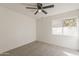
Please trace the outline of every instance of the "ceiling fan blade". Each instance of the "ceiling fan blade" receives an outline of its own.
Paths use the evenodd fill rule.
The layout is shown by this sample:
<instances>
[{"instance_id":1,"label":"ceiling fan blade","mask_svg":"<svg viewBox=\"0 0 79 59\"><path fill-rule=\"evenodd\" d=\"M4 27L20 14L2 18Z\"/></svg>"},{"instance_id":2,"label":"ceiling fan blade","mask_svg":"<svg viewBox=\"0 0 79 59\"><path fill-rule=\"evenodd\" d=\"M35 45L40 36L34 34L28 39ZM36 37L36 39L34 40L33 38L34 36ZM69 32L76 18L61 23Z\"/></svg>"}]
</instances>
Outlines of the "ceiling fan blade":
<instances>
[{"instance_id":1,"label":"ceiling fan blade","mask_svg":"<svg viewBox=\"0 0 79 59\"><path fill-rule=\"evenodd\" d=\"M47 14L47 12L43 10L41 11L45 14Z\"/></svg>"},{"instance_id":2,"label":"ceiling fan blade","mask_svg":"<svg viewBox=\"0 0 79 59\"><path fill-rule=\"evenodd\" d=\"M36 9L38 8L30 7L25 7L28 9Z\"/></svg>"},{"instance_id":3,"label":"ceiling fan blade","mask_svg":"<svg viewBox=\"0 0 79 59\"><path fill-rule=\"evenodd\" d=\"M50 8L54 7L54 5L51 5L43 7L43 9Z\"/></svg>"},{"instance_id":4,"label":"ceiling fan blade","mask_svg":"<svg viewBox=\"0 0 79 59\"><path fill-rule=\"evenodd\" d=\"M34 14L36 15L38 13L38 9Z\"/></svg>"}]
</instances>

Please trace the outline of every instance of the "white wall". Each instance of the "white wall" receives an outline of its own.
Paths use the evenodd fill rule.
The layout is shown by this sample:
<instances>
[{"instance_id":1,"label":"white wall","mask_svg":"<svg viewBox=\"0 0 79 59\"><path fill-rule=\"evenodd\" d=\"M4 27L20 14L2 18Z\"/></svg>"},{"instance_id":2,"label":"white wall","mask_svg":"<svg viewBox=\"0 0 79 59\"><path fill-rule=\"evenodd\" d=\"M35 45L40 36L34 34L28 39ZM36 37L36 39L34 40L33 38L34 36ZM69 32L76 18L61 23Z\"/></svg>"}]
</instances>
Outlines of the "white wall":
<instances>
[{"instance_id":1,"label":"white wall","mask_svg":"<svg viewBox=\"0 0 79 59\"><path fill-rule=\"evenodd\" d=\"M38 39L38 41L43 41L43 42L46 42L50 44L60 45L59 46L66 47L66 48L77 49L78 50L79 49L79 40L77 36L64 36L64 35L54 35L52 34L52 25L54 25L56 22L60 28L61 27L61 24L65 18L66 19L66 18L72 18L79 15L79 10L73 10L73 11L66 12L61 14L55 15L54 16L49 16L50 17L42 18L37 20L37 39ZM52 22L54 22L52 23ZM54 24L53 23L54 23ZM78 30L78 29L77 29ZM77 34L78 34L78 33Z\"/></svg>"},{"instance_id":2,"label":"white wall","mask_svg":"<svg viewBox=\"0 0 79 59\"><path fill-rule=\"evenodd\" d=\"M20 14L5 8L1 7L0 8L0 53L1 53L8 50L21 46L29 43L36 40L36 20L29 17L25 15Z\"/></svg>"}]
</instances>

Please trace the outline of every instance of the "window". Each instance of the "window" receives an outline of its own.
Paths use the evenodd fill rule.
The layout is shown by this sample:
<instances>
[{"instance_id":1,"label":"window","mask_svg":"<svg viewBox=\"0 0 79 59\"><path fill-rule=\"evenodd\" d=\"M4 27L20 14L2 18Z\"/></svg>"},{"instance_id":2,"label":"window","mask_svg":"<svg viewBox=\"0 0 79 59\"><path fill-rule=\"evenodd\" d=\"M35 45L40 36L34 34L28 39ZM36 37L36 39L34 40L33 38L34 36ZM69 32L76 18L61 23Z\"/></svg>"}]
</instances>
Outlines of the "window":
<instances>
[{"instance_id":1,"label":"window","mask_svg":"<svg viewBox=\"0 0 79 59\"><path fill-rule=\"evenodd\" d=\"M53 24L52 30L52 34L55 35L59 35L72 36L77 36L78 34L77 35L78 31L77 28L76 19L67 19L63 22L65 22L64 24L62 23L60 22L62 21L53 21L52 25ZM60 25L62 24L62 26ZM70 21L68 21L68 20L69 20ZM70 22L70 23L69 24L69 22ZM58 25L57 26L57 24L58 24ZM64 25L64 26L63 27L63 25ZM67 22L66 22L66 21L67 21Z\"/></svg>"}]
</instances>

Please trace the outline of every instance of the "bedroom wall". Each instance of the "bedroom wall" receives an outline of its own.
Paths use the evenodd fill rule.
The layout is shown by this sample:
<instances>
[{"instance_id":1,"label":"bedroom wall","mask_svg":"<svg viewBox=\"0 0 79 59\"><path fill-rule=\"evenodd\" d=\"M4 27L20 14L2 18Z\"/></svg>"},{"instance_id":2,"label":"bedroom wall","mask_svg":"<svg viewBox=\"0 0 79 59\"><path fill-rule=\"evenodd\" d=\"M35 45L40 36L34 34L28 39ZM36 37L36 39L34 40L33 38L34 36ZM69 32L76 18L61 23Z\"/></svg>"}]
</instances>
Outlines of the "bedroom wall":
<instances>
[{"instance_id":1,"label":"bedroom wall","mask_svg":"<svg viewBox=\"0 0 79 59\"><path fill-rule=\"evenodd\" d=\"M74 17L79 16L79 10L73 10L73 11L66 12L61 14L55 15L54 16L50 16L45 18L42 18L37 20L37 39L38 41L42 41L50 44L55 44L55 45L62 46L62 47L70 48L70 49L76 49L76 50L79 50L79 38L78 37L79 35L78 34L79 34L79 30L78 29L79 29L79 26L78 25L76 30L78 31L76 32L77 35L76 36L72 33L73 36L66 36L66 35L54 35L54 34L52 34L52 28L53 28L53 26L61 27L64 20L68 18L74 18ZM78 20L79 20L79 19ZM79 21L78 21L79 22ZM56 25L57 24L57 25Z\"/></svg>"},{"instance_id":2,"label":"bedroom wall","mask_svg":"<svg viewBox=\"0 0 79 59\"><path fill-rule=\"evenodd\" d=\"M25 15L20 14L10 10L6 8L4 8L0 6L0 53L4 52L17 47L24 45L36 40L36 20Z\"/></svg>"}]
</instances>

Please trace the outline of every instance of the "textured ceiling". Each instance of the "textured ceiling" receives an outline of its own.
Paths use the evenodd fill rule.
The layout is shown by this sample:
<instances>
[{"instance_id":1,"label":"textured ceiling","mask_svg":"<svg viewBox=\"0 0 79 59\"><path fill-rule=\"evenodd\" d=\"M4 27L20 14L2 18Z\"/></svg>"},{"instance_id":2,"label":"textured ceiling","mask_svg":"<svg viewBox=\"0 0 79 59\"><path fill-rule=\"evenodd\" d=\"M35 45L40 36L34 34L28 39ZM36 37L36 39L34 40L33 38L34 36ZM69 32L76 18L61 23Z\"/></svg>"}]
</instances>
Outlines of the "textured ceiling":
<instances>
[{"instance_id":1,"label":"textured ceiling","mask_svg":"<svg viewBox=\"0 0 79 59\"><path fill-rule=\"evenodd\" d=\"M45 17L58 14L61 13L74 10L77 9L79 9L79 3L43 3L43 6L45 6L53 4L56 6L53 8L49 8L44 10L48 12L48 14L46 16L44 13L40 12L36 15L34 15L34 14L36 10L32 9L27 9L24 7L31 6L36 7L36 4L34 3L1 3L0 6L6 7L7 8L16 12L30 16L30 17L38 19L38 18Z\"/></svg>"}]
</instances>

